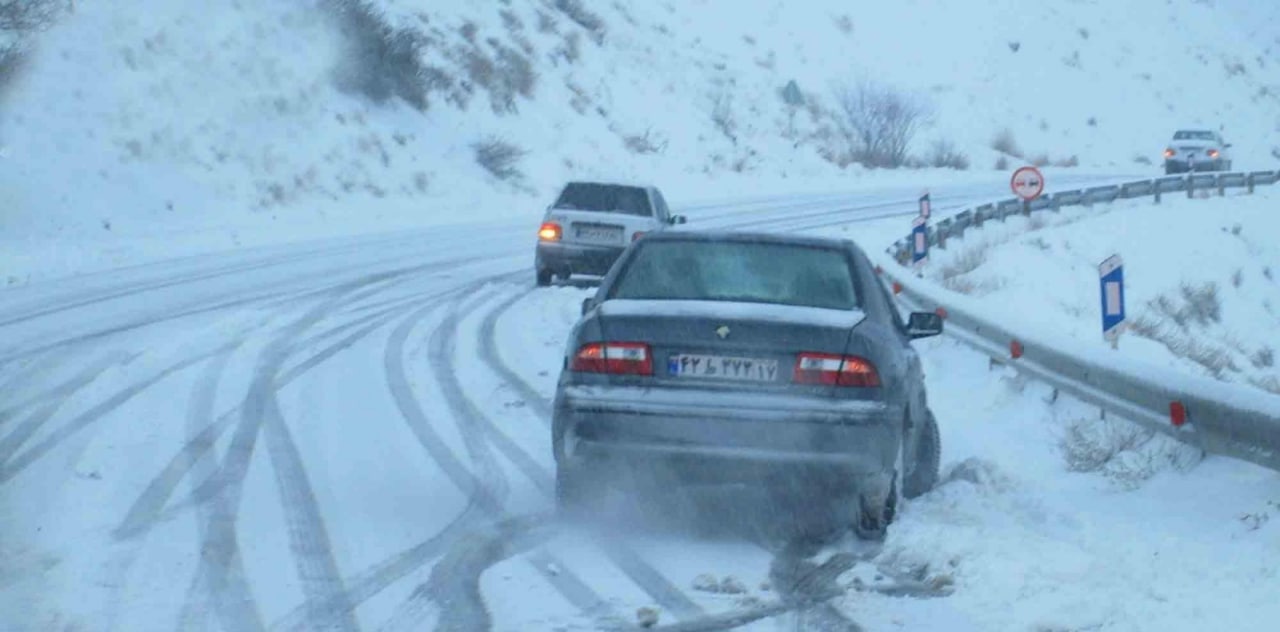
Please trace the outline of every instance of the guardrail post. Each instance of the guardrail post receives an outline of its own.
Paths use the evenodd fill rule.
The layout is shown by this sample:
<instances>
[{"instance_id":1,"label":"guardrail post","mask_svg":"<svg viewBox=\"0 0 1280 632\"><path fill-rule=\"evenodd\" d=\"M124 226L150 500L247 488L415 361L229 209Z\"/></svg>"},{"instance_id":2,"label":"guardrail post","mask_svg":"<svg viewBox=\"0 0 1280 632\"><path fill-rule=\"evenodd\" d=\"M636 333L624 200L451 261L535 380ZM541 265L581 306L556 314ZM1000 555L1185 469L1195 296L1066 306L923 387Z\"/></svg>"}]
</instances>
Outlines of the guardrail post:
<instances>
[{"instance_id":1,"label":"guardrail post","mask_svg":"<svg viewBox=\"0 0 1280 632\"><path fill-rule=\"evenodd\" d=\"M1224 179L1220 174L1216 179L1218 186L1218 191L1219 197L1225 197L1225 184Z\"/></svg>"},{"instance_id":2,"label":"guardrail post","mask_svg":"<svg viewBox=\"0 0 1280 632\"><path fill-rule=\"evenodd\" d=\"M1060 206L1059 201L1056 195L1052 195L1050 198L1050 209L1055 213L1060 212Z\"/></svg>"},{"instance_id":3,"label":"guardrail post","mask_svg":"<svg viewBox=\"0 0 1280 632\"><path fill-rule=\"evenodd\" d=\"M1153 181L1154 199L1154 204L1158 206L1161 202L1161 193L1162 191L1159 180Z\"/></svg>"},{"instance_id":4,"label":"guardrail post","mask_svg":"<svg viewBox=\"0 0 1280 632\"><path fill-rule=\"evenodd\" d=\"M1255 174L1251 173L1246 176L1246 182L1247 194L1251 195L1254 193L1255 183L1254 175Z\"/></svg>"},{"instance_id":5,"label":"guardrail post","mask_svg":"<svg viewBox=\"0 0 1280 632\"><path fill-rule=\"evenodd\" d=\"M936 247L941 250L946 250L946 240L950 231L949 227L936 226L937 243Z\"/></svg>"},{"instance_id":6,"label":"guardrail post","mask_svg":"<svg viewBox=\"0 0 1280 632\"><path fill-rule=\"evenodd\" d=\"M1194 199L1194 172L1191 172L1187 177L1187 199Z\"/></svg>"}]
</instances>

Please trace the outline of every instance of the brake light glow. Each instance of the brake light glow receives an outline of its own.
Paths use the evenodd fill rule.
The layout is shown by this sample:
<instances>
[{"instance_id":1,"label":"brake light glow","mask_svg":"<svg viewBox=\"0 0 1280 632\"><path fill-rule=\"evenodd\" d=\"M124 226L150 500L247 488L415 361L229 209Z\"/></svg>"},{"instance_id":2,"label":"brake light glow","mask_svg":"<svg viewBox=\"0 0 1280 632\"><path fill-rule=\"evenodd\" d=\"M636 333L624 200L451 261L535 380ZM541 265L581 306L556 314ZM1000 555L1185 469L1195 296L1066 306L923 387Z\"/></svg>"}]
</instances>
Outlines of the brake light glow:
<instances>
[{"instance_id":1,"label":"brake light glow","mask_svg":"<svg viewBox=\"0 0 1280 632\"><path fill-rule=\"evenodd\" d=\"M562 234L562 230L560 224L553 222L546 222L541 225L538 234L540 240L547 241L560 241Z\"/></svg>"},{"instance_id":2,"label":"brake light glow","mask_svg":"<svg viewBox=\"0 0 1280 632\"><path fill-rule=\"evenodd\" d=\"M810 384L855 387L877 387L881 385L877 370L871 362L858 356L845 356L817 353L802 353L798 355L794 373L793 382L800 384Z\"/></svg>"},{"instance_id":3,"label":"brake light glow","mask_svg":"<svg viewBox=\"0 0 1280 632\"><path fill-rule=\"evenodd\" d=\"M577 372L602 373L621 375L641 375L648 376L653 374L652 354L648 344L634 342L598 342L582 345L571 360L570 370Z\"/></svg>"},{"instance_id":4,"label":"brake light glow","mask_svg":"<svg viewBox=\"0 0 1280 632\"><path fill-rule=\"evenodd\" d=\"M633 242L638 240L645 235L645 231L638 231L633 234L632 239Z\"/></svg>"},{"instance_id":5,"label":"brake light glow","mask_svg":"<svg viewBox=\"0 0 1280 632\"><path fill-rule=\"evenodd\" d=\"M1167 158L1174 157L1172 156L1176 155L1176 151L1172 148L1167 148L1164 152L1164 156Z\"/></svg>"},{"instance_id":6,"label":"brake light glow","mask_svg":"<svg viewBox=\"0 0 1280 632\"><path fill-rule=\"evenodd\" d=\"M1210 158L1217 158L1219 155L1219 151L1216 149L1210 149L1207 153Z\"/></svg>"}]
</instances>

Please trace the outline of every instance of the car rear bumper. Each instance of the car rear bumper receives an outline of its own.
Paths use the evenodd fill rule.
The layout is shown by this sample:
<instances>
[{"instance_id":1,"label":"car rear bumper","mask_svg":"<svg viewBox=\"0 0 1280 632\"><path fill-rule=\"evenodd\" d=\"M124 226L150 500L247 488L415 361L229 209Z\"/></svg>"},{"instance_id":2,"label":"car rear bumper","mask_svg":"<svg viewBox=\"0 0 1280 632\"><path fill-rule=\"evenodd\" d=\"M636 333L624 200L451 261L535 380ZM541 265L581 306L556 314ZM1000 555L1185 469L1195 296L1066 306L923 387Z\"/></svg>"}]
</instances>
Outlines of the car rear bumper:
<instances>
[{"instance_id":1,"label":"car rear bumper","mask_svg":"<svg viewBox=\"0 0 1280 632\"><path fill-rule=\"evenodd\" d=\"M558 393L555 414L558 463L570 465L598 460L621 461L640 467L659 461L686 475L739 478L785 474L787 470L833 473L841 477L878 476L892 471L901 435L902 409L879 402L757 393L729 393L697 389L661 391L636 387L567 386Z\"/></svg>"},{"instance_id":2,"label":"car rear bumper","mask_svg":"<svg viewBox=\"0 0 1280 632\"><path fill-rule=\"evenodd\" d=\"M537 268L561 272L568 272L576 274L603 275L607 273L626 248L618 246L596 246L569 244L556 242L539 242L536 248L535 264Z\"/></svg>"},{"instance_id":3,"label":"car rear bumper","mask_svg":"<svg viewBox=\"0 0 1280 632\"><path fill-rule=\"evenodd\" d=\"M1165 170L1170 173L1178 173L1196 171L1219 171L1223 169L1225 164L1220 158L1211 160L1197 161L1193 164L1183 160L1165 160Z\"/></svg>"}]
</instances>

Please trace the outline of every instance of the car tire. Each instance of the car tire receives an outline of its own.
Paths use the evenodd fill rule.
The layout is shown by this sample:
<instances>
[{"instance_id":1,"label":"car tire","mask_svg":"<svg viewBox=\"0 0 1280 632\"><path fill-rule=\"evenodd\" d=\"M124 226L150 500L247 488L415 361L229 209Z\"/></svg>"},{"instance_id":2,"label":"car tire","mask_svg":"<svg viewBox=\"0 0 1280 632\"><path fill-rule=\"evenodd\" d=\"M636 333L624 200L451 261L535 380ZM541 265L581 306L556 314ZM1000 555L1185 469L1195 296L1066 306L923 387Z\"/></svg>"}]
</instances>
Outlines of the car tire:
<instances>
[{"instance_id":1,"label":"car tire","mask_svg":"<svg viewBox=\"0 0 1280 632\"><path fill-rule=\"evenodd\" d=\"M536 269L536 282L537 286L542 287L550 286L553 276L552 270L547 269Z\"/></svg>"},{"instance_id":2,"label":"car tire","mask_svg":"<svg viewBox=\"0 0 1280 632\"><path fill-rule=\"evenodd\" d=\"M898 493L897 474L894 479L891 483L888 495L883 499L872 498L862 494L858 496L859 507L852 526L854 533L860 540L877 542L885 540L889 526L895 520L898 504Z\"/></svg>"},{"instance_id":3,"label":"car tire","mask_svg":"<svg viewBox=\"0 0 1280 632\"><path fill-rule=\"evenodd\" d=\"M929 412L914 454L911 458L907 474L904 478L902 492L905 498L914 499L930 491L937 483L939 479L941 448L940 435L935 416Z\"/></svg>"}]
</instances>

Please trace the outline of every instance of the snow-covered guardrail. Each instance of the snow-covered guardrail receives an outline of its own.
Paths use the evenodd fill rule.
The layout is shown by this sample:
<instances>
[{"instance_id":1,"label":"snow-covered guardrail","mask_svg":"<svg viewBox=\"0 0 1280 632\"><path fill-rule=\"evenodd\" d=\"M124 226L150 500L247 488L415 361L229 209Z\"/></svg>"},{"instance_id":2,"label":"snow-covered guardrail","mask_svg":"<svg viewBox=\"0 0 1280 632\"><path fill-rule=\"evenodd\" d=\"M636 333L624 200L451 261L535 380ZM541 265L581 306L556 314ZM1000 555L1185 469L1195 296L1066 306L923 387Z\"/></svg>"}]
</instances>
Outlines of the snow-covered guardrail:
<instances>
[{"instance_id":1,"label":"snow-covered guardrail","mask_svg":"<svg viewBox=\"0 0 1280 632\"><path fill-rule=\"evenodd\" d=\"M1058 389L1107 411L1212 453L1242 459L1280 472L1280 397L1258 389L1180 373L1125 358L1105 348L1091 348L1029 323L1010 322L1007 312L972 297L956 294L915 276L906 265L911 255L909 239L902 239L888 248L879 269L891 281L895 294L915 310L944 310L949 335ZM1227 189L1272 185L1280 181L1280 171L1261 171L1249 173L1196 174L1054 193L1027 205L1016 199L978 206L943 220L930 230L930 244L945 246L946 241L992 220L1002 220L1011 215L1150 196L1158 203L1162 194L1211 190L1221 194Z\"/></svg>"}]
</instances>

